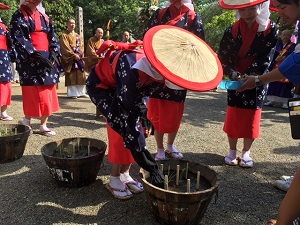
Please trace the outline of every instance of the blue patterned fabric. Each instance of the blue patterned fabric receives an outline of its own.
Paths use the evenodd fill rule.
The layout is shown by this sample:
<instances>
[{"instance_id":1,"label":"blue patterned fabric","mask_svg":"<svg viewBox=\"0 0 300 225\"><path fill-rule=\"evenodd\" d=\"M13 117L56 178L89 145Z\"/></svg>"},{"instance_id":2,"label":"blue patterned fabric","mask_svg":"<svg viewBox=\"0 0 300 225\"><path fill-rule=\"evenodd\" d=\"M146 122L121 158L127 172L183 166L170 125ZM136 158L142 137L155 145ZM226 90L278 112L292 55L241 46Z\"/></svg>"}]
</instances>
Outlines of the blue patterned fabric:
<instances>
[{"instance_id":1,"label":"blue patterned fabric","mask_svg":"<svg viewBox=\"0 0 300 225\"><path fill-rule=\"evenodd\" d=\"M6 40L7 44L8 50L4 49L0 49L0 82L8 82L13 81L13 76L10 65L11 58L15 58L14 48L13 47L8 30L5 30L2 28L6 26L1 22L0 31L0 35L4 36Z\"/></svg>"},{"instance_id":2,"label":"blue patterned fabric","mask_svg":"<svg viewBox=\"0 0 300 225\"><path fill-rule=\"evenodd\" d=\"M11 34L17 53L17 58L16 63L20 78L20 82L21 86L49 85L55 84L59 82L59 74L61 71L55 66L52 71L48 71L35 60L34 60L29 56L36 51L32 43L30 34L35 31L35 22L33 18L29 15L26 19L24 15L19 9L13 15L11 21L10 28ZM38 51L46 58L50 59L50 51L56 52L59 57L60 55L60 48L59 43L56 36L54 32L54 28L53 23L50 19L46 19L44 15L40 14L42 25L42 31L40 32L45 32L47 35L49 43L49 51Z\"/></svg>"},{"instance_id":3,"label":"blue patterned fabric","mask_svg":"<svg viewBox=\"0 0 300 225\"><path fill-rule=\"evenodd\" d=\"M271 50L276 44L278 36L277 35L277 25L271 21L270 27L270 31L265 37L264 32L257 32L253 42L247 54L248 57L254 57L255 61L251 65L246 71L245 74L250 75L256 74L261 75L266 72L269 66L270 62L269 54ZM231 26L225 30L225 31L221 41L218 56L222 64L224 71L224 75L228 75L234 71L235 71L235 66L237 59L237 55L243 43L242 37L239 30L239 32L236 38L233 37L232 32L232 26ZM235 90L228 90L227 93L228 94L227 101L229 106L240 108L251 109L257 109L262 107L263 103L264 96L266 95L267 91L266 85L263 86L237 93Z\"/></svg>"},{"instance_id":4,"label":"blue patterned fabric","mask_svg":"<svg viewBox=\"0 0 300 225\"><path fill-rule=\"evenodd\" d=\"M140 123L142 112L140 105L143 104L143 97L150 96L156 89L161 88L164 84L159 82L155 82L150 76L148 77L149 81L142 84L138 71L130 68L136 61L136 53L123 51L118 59L115 70L116 87L104 88L97 87L101 82L101 74L99 79L94 68L92 70L87 80L87 91L92 101L102 113L105 116L110 127L122 136L124 141L124 146L130 150L132 155L139 166L146 170L150 173L150 182L154 185L163 188L164 184L164 178L158 167L156 162L149 152L146 147L145 137ZM110 61L112 62L118 51L110 57Z\"/></svg>"}]
</instances>

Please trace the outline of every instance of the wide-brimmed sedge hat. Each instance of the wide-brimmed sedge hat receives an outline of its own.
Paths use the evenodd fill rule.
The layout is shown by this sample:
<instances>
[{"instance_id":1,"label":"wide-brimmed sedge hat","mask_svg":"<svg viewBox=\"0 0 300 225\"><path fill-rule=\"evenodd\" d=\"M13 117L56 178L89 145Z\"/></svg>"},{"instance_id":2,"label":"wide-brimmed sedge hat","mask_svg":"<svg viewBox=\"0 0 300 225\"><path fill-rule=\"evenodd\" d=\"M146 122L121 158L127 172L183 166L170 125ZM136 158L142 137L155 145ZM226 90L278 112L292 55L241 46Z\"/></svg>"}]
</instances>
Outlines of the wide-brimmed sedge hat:
<instances>
[{"instance_id":1,"label":"wide-brimmed sedge hat","mask_svg":"<svg viewBox=\"0 0 300 225\"><path fill-rule=\"evenodd\" d=\"M270 0L270 4L269 9L272 11L278 12L278 8L275 7L273 3L273 0Z\"/></svg>"},{"instance_id":2,"label":"wide-brimmed sedge hat","mask_svg":"<svg viewBox=\"0 0 300 225\"><path fill-rule=\"evenodd\" d=\"M220 7L224 9L235 10L250 7L260 4L267 1L268 0L220 0L219 3Z\"/></svg>"},{"instance_id":3,"label":"wide-brimmed sedge hat","mask_svg":"<svg viewBox=\"0 0 300 225\"><path fill-rule=\"evenodd\" d=\"M8 10L11 8L9 6L2 3L0 3L0 10Z\"/></svg>"},{"instance_id":4,"label":"wide-brimmed sedge hat","mask_svg":"<svg viewBox=\"0 0 300 225\"><path fill-rule=\"evenodd\" d=\"M144 52L152 67L167 80L185 89L196 91L207 91L216 88L221 81L223 76L223 72L221 64L215 52L201 39L192 33L181 28L168 25L160 25L152 28L147 31L143 39L144 45Z\"/></svg>"}]
</instances>

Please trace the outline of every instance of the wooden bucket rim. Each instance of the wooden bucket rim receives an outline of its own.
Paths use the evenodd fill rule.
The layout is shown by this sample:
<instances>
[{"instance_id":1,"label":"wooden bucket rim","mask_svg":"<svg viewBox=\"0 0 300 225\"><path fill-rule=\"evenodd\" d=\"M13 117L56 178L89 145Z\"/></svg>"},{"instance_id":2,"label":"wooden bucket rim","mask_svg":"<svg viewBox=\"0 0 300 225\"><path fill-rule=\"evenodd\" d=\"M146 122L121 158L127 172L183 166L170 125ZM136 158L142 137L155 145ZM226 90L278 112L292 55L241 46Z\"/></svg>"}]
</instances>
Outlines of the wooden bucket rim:
<instances>
[{"instance_id":1,"label":"wooden bucket rim","mask_svg":"<svg viewBox=\"0 0 300 225\"><path fill-rule=\"evenodd\" d=\"M41 152L44 157L53 158L61 159L74 160L83 159L93 157L91 156L84 156L77 158L66 158L58 157L51 155L50 155L45 152L49 146L50 145L56 143L56 144L61 143L65 140L69 140L80 139L87 139L92 140L97 142L101 142L102 145L101 148L98 149L102 151L97 152L100 154L104 152L105 155L105 153L107 148L107 144L102 140L93 138L85 137L69 137L71 138L67 138L59 139L60 140L50 142L41 147ZM96 146L91 146L94 147L98 147ZM97 157L97 154L96 155Z\"/></svg>"},{"instance_id":2,"label":"wooden bucket rim","mask_svg":"<svg viewBox=\"0 0 300 225\"><path fill-rule=\"evenodd\" d=\"M216 176L216 183L209 188L202 191L184 192L179 192L168 190L155 186L146 180L145 175L149 175L149 172L141 168L140 170L140 174L142 174L141 180L148 185L153 188L156 189L163 191L167 193L181 195L185 196L186 195L194 195L205 194L211 192L213 193L217 191L219 186L219 182ZM205 167L209 170L210 170L216 173L216 171L215 171L208 166L203 164L188 160L179 159L178 161L189 162L195 163Z\"/></svg>"}]
</instances>

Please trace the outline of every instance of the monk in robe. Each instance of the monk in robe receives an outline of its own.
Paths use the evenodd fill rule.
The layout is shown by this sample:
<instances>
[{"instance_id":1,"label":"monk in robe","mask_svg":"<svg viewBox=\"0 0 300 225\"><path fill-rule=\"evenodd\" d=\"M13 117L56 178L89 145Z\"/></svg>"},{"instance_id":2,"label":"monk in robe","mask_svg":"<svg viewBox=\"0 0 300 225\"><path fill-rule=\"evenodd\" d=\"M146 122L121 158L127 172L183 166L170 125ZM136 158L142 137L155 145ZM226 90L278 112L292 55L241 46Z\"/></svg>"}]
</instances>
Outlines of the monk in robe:
<instances>
[{"instance_id":1,"label":"monk in robe","mask_svg":"<svg viewBox=\"0 0 300 225\"><path fill-rule=\"evenodd\" d=\"M84 45L82 38L75 32L75 20L70 18L67 22L67 29L61 36L59 41L61 49L62 57L61 62L65 72L65 85L67 88L67 96L71 98L75 99L79 97L89 97L86 93L85 84L86 80L86 76L83 59Z\"/></svg>"},{"instance_id":2,"label":"monk in robe","mask_svg":"<svg viewBox=\"0 0 300 225\"><path fill-rule=\"evenodd\" d=\"M96 53L104 41L104 39L102 39L103 35L103 29L101 28L97 28L95 32L95 35L88 40L88 43L86 47L86 55L84 55L88 58L85 61L85 71L89 73L90 73L92 69L99 61L99 60L103 58L103 55L100 55L100 56Z\"/></svg>"}]
</instances>

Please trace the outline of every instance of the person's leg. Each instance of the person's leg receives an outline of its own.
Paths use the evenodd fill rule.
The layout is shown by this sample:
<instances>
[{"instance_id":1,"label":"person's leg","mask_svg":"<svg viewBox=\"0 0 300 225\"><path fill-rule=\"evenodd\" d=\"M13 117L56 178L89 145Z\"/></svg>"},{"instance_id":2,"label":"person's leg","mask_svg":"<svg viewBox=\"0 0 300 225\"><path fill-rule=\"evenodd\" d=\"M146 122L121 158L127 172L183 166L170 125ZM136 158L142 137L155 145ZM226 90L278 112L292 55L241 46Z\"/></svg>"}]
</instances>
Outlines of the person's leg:
<instances>
[{"instance_id":1,"label":"person's leg","mask_svg":"<svg viewBox=\"0 0 300 225\"><path fill-rule=\"evenodd\" d=\"M7 111L8 106L7 105L3 105L1 108L1 120L7 120L8 121L13 120L13 118L7 114L6 109Z\"/></svg>"},{"instance_id":2,"label":"person's leg","mask_svg":"<svg viewBox=\"0 0 300 225\"><path fill-rule=\"evenodd\" d=\"M155 157L156 160L165 159L165 151L163 143L164 135L165 134L161 133L155 129L154 132L154 136L156 141L157 149L157 153Z\"/></svg>"},{"instance_id":3,"label":"person's leg","mask_svg":"<svg viewBox=\"0 0 300 225\"><path fill-rule=\"evenodd\" d=\"M183 154L177 150L174 146L174 142L177 134L177 132L173 132L175 133L168 133L167 146L167 153L173 158L183 158Z\"/></svg>"},{"instance_id":4,"label":"person's leg","mask_svg":"<svg viewBox=\"0 0 300 225\"><path fill-rule=\"evenodd\" d=\"M143 192L143 185L139 182L131 177L129 172L130 170L131 164L125 164L127 165L122 165L120 169L120 179L129 189L132 193L139 193Z\"/></svg>"},{"instance_id":5,"label":"person's leg","mask_svg":"<svg viewBox=\"0 0 300 225\"><path fill-rule=\"evenodd\" d=\"M255 139L250 139L244 138L242 154L241 163L240 161L240 166L245 167L251 167L253 166L253 162L251 157L250 156L250 149Z\"/></svg>"},{"instance_id":6,"label":"person's leg","mask_svg":"<svg viewBox=\"0 0 300 225\"><path fill-rule=\"evenodd\" d=\"M291 185L287 193L280 206L278 213L278 219L276 224L278 225L282 225L293 224L293 221L299 217L300 213L300 194L299 190L300 186L300 170L297 170L299 171L295 174L295 178L291 184Z\"/></svg>"},{"instance_id":7,"label":"person's leg","mask_svg":"<svg viewBox=\"0 0 300 225\"><path fill-rule=\"evenodd\" d=\"M229 152L229 153L225 158L225 163L228 165L238 165L237 148L237 144L238 140L239 139L235 138L228 137L229 149L230 147Z\"/></svg>"},{"instance_id":8,"label":"person's leg","mask_svg":"<svg viewBox=\"0 0 300 225\"><path fill-rule=\"evenodd\" d=\"M120 176L120 171L122 166L118 164L114 163L112 163L111 175L110 176L108 185L106 186L111 193L116 197L118 198L125 199L132 197L132 193L128 190L125 184L121 181Z\"/></svg>"},{"instance_id":9,"label":"person's leg","mask_svg":"<svg viewBox=\"0 0 300 225\"><path fill-rule=\"evenodd\" d=\"M52 130L50 130L47 126L47 124L49 116L41 116L40 119L41 123L40 121L40 130L41 134L48 135L55 135L56 133Z\"/></svg>"}]
</instances>

